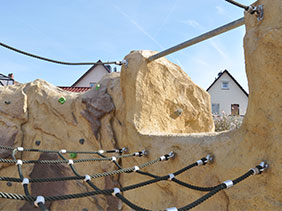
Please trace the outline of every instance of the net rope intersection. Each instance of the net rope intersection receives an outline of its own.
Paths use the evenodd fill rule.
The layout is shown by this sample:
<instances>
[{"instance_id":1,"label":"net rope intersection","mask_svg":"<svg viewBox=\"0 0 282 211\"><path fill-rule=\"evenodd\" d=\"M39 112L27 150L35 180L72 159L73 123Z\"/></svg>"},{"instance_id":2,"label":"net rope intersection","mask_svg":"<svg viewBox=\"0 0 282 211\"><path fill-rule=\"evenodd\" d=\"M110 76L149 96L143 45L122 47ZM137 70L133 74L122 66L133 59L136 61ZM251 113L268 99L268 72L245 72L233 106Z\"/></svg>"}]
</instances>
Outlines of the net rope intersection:
<instances>
[{"instance_id":1,"label":"net rope intersection","mask_svg":"<svg viewBox=\"0 0 282 211\"><path fill-rule=\"evenodd\" d=\"M12 147L0 145L0 149L12 151L11 155L13 159L0 159L0 163L15 164L18 170L19 178L9 177L4 177L0 176L0 181L15 182L22 184L25 194L23 194L0 192L0 198L16 200L25 200L44 211L48 210L45 205L45 202L52 201L73 199L98 195L111 195L116 197L131 208L135 210L148 210L150 209L143 208L129 201L122 193L162 181L166 181L173 182L184 187L197 191L208 192L197 200L184 206L179 208L173 207L165 209L168 211L187 210L194 208L222 190L230 188L252 175L258 175L265 171L269 166L264 160L258 165L251 169L241 176L233 180L227 180L219 184L212 187L205 187L197 186L178 180L176 177L192 168L205 165L213 162L213 156L208 155L185 167L177 171L163 176L159 176L151 173L140 170L157 163L167 161L175 157L175 152L170 152L155 159L139 165L126 168L122 168L117 161L117 159L146 156L148 152L144 150L130 154L124 154L128 150L125 148L111 150L85 151L69 151L64 149L56 151L50 150L31 149L20 147ZM70 181L72 180L81 180L86 182L94 190L89 192L62 195L48 196L32 196L29 191L28 186L31 183L51 182L60 181ZM68 177L40 178L27 178L23 176L22 165L31 163L44 164L65 164L70 167L75 176ZM135 173L153 178L142 182L122 187L114 187L111 189L100 189L93 183L93 179L101 177L110 176L123 173ZM89 175L81 175L75 167L75 163L90 162L94 161L110 161L114 163L118 169L117 170ZM18 152L34 152L55 153L62 159L58 160L20 160L15 157ZM95 154L101 158L82 159L72 160L73 159L68 159L63 155L68 153ZM105 156L111 153L119 153L119 156Z\"/></svg>"}]
</instances>

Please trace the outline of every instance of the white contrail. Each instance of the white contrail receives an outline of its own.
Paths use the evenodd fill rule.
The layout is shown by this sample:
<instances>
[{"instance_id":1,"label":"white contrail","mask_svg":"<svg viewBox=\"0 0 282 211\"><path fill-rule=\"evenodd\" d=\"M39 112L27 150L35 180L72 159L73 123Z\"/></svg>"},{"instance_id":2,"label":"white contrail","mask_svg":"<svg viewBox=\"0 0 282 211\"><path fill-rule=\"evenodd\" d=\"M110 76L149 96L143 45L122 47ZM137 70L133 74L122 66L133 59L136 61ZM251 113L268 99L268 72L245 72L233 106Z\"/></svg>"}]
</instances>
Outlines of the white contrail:
<instances>
[{"instance_id":1,"label":"white contrail","mask_svg":"<svg viewBox=\"0 0 282 211\"><path fill-rule=\"evenodd\" d=\"M122 12L121 8L116 5L114 5L114 6L120 14L124 16L126 18L140 31L147 37L157 45L163 50L164 50L164 47L153 37L139 24L127 14L123 11Z\"/></svg>"}]
</instances>

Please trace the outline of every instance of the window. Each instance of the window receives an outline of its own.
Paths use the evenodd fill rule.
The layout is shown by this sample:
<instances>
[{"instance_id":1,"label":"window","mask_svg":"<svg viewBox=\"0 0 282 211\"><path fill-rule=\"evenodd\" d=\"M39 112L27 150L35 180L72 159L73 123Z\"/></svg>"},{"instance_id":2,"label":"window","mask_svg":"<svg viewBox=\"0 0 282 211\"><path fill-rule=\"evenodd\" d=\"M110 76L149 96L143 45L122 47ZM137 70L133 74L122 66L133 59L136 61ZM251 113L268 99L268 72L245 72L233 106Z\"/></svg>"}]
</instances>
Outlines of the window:
<instances>
[{"instance_id":1,"label":"window","mask_svg":"<svg viewBox=\"0 0 282 211\"><path fill-rule=\"evenodd\" d=\"M219 112L219 104L212 104L212 114L217 114L218 116Z\"/></svg>"},{"instance_id":2,"label":"window","mask_svg":"<svg viewBox=\"0 0 282 211\"><path fill-rule=\"evenodd\" d=\"M222 81L222 85L221 88L227 90L229 89L229 82L227 81Z\"/></svg>"},{"instance_id":3,"label":"window","mask_svg":"<svg viewBox=\"0 0 282 211\"><path fill-rule=\"evenodd\" d=\"M90 82L89 85L90 87L94 87L96 83L94 82Z\"/></svg>"},{"instance_id":4,"label":"window","mask_svg":"<svg viewBox=\"0 0 282 211\"><path fill-rule=\"evenodd\" d=\"M239 115L239 104L231 104L231 115L236 116L234 115Z\"/></svg>"}]
</instances>

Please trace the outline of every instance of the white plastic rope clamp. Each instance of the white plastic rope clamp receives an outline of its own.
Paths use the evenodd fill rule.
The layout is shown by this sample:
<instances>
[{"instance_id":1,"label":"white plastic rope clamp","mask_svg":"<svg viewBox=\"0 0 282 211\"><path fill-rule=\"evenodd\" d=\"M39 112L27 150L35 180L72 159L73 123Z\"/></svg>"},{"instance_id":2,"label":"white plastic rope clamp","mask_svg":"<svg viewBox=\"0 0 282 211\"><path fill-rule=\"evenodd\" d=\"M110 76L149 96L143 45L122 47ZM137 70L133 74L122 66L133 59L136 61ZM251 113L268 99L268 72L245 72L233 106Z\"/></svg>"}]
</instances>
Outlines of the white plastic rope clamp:
<instances>
[{"instance_id":1,"label":"white plastic rope clamp","mask_svg":"<svg viewBox=\"0 0 282 211\"><path fill-rule=\"evenodd\" d=\"M23 161L21 160L17 160L16 166L17 165L22 165L23 163Z\"/></svg>"},{"instance_id":2,"label":"white plastic rope clamp","mask_svg":"<svg viewBox=\"0 0 282 211\"><path fill-rule=\"evenodd\" d=\"M113 161L113 162L117 160L117 158L113 156L112 155L111 161Z\"/></svg>"},{"instance_id":3,"label":"white plastic rope clamp","mask_svg":"<svg viewBox=\"0 0 282 211\"><path fill-rule=\"evenodd\" d=\"M227 189L233 186L233 181L232 180L228 180L223 182L225 184Z\"/></svg>"},{"instance_id":4,"label":"white plastic rope clamp","mask_svg":"<svg viewBox=\"0 0 282 211\"><path fill-rule=\"evenodd\" d=\"M113 196L117 196L115 195L121 192L119 188L115 188L112 190L114 190L112 194Z\"/></svg>"},{"instance_id":5,"label":"white plastic rope clamp","mask_svg":"<svg viewBox=\"0 0 282 211\"><path fill-rule=\"evenodd\" d=\"M17 147L17 151L20 151L18 152L23 151L24 151L24 148L22 147Z\"/></svg>"},{"instance_id":6,"label":"white plastic rope clamp","mask_svg":"<svg viewBox=\"0 0 282 211\"><path fill-rule=\"evenodd\" d=\"M177 211L179 210L175 207L170 207L172 208L167 208L166 211Z\"/></svg>"},{"instance_id":7,"label":"white plastic rope clamp","mask_svg":"<svg viewBox=\"0 0 282 211\"><path fill-rule=\"evenodd\" d=\"M98 150L98 153L102 154L106 151L103 150Z\"/></svg>"},{"instance_id":8,"label":"white plastic rope clamp","mask_svg":"<svg viewBox=\"0 0 282 211\"><path fill-rule=\"evenodd\" d=\"M63 149L62 148L59 152L63 154L64 154L68 151L64 149Z\"/></svg>"},{"instance_id":9,"label":"white plastic rope clamp","mask_svg":"<svg viewBox=\"0 0 282 211\"><path fill-rule=\"evenodd\" d=\"M74 163L72 159L68 160L68 165L73 165Z\"/></svg>"},{"instance_id":10,"label":"white plastic rope clamp","mask_svg":"<svg viewBox=\"0 0 282 211\"><path fill-rule=\"evenodd\" d=\"M198 160L197 163L198 166L200 166L204 164L202 160Z\"/></svg>"},{"instance_id":11,"label":"white plastic rope clamp","mask_svg":"<svg viewBox=\"0 0 282 211\"><path fill-rule=\"evenodd\" d=\"M88 181L92 179L91 178L89 175L85 175L85 177L84 181Z\"/></svg>"},{"instance_id":12,"label":"white plastic rope clamp","mask_svg":"<svg viewBox=\"0 0 282 211\"><path fill-rule=\"evenodd\" d=\"M171 179L175 178L175 175L172 173L167 176L169 176L168 180L173 180Z\"/></svg>"},{"instance_id":13,"label":"white plastic rope clamp","mask_svg":"<svg viewBox=\"0 0 282 211\"><path fill-rule=\"evenodd\" d=\"M25 184L29 184L29 179L27 178L23 178L23 180L21 184L24 185Z\"/></svg>"},{"instance_id":14,"label":"white plastic rope clamp","mask_svg":"<svg viewBox=\"0 0 282 211\"><path fill-rule=\"evenodd\" d=\"M42 203L45 204L45 198L42 196L37 196L36 201L35 199L34 204L37 208L38 206L39 208L38 203Z\"/></svg>"},{"instance_id":15,"label":"white plastic rope clamp","mask_svg":"<svg viewBox=\"0 0 282 211\"><path fill-rule=\"evenodd\" d=\"M161 156L160 159L161 161L166 160L166 157L165 156Z\"/></svg>"},{"instance_id":16,"label":"white plastic rope clamp","mask_svg":"<svg viewBox=\"0 0 282 211\"><path fill-rule=\"evenodd\" d=\"M141 169L137 166L134 166L134 170L133 171L135 172Z\"/></svg>"}]
</instances>

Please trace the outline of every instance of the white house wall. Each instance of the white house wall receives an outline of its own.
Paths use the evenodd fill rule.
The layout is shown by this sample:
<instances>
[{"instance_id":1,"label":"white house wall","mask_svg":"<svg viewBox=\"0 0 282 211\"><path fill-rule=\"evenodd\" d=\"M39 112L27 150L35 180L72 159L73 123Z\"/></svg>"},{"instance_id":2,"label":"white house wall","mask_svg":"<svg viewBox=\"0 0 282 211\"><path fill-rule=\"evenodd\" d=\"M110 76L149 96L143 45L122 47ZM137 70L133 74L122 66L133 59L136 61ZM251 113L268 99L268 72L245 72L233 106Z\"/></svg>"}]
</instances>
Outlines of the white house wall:
<instances>
[{"instance_id":1,"label":"white house wall","mask_svg":"<svg viewBox=\"0 0 282 211\"><path fill-rule=\"evenodd\" d=\"M224 111L227 115L231 115L231 104L239 104L239 114L241 115L245 115L247 107L248 102L248 98L246 95L230 77L227 73L224 73L213 85L208 91L211 97L211 103L214 104L219 104L219 110L220 112ZM227 90L222 89L221 84L222 86L222 81L228 81L229 83L229 89Z\"/></svg>"},{"instance_id":2,"label":"white house wall","mask_svg":"<svg viewBox=\"0 0 282 211\"><path fill-rule=\"evenodd\" d=\"M0 80L1 81L0 86L1 84L1 83L5 86L9 85L13 85L13 81L11 80L6 81L8 80Z\"/></svg>"},{"instance_id":3,"label":"white house wall","mask_svg":"<svg viewBox=\"0 0 282 211\"><path fill-rule=\"evenodd\" d=\"M77 87L89 87L90 85L90 83L94 83L100 81L103 77L104 75L108 74L107 70L105 69L103 65L98 65L85 76L74 86Z\"/></svg>"}]
</instances>

